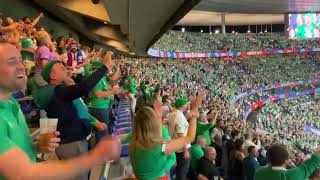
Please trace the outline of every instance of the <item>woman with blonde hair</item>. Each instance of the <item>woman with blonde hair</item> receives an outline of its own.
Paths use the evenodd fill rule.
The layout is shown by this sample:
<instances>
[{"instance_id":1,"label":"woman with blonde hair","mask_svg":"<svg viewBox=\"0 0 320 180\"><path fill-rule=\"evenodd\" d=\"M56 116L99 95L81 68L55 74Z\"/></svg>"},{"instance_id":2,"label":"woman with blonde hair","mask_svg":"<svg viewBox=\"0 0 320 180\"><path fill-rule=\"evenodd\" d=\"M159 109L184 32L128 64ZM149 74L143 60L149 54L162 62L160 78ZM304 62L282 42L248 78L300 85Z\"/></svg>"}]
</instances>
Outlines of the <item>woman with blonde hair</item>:
<instances>
[{"instance_id":1,"label":"woman with blonde hair","mask_svg":"<svg viewBox=\"0 0 320 180\"><path fill-rule=\"evenodd\" d=\"M153 104L153 109L145 106L138 111L134 120L132 130L132 134L129 146L130 158L136 178L140 180L149 180L160 179L164 180L168 178L167 174L173 165L168 166L169 156L176 151L182 148L193 141L195 137L196 127L196 120L198 116L198 109L202 101L203 96L199 96L194 98L191 104L191 116L189 120L189 127L188 131L187 136L178 138L173 140L168 140L163 136L162 121L162 116L161 103L157 101Z\"/></svg>"},{"instance_id":2,"label":"woman with blonde hair","mask_svg":"<svg viewBox=\"0 0 320 180\"><path fill-rule=\"evenodd\" d=\"M50 47L52 43L50 35L45 31L41 31L43 30L37 32L37 37L38 47L35 52L35 59L34 57L35 65L35 74L34 78L37 85L41 87L44 86L48 85L48 82L45 81L42 76L41 73L44 67L51 61L52 61L56 60L54 56L52 54L50 50Z\"/></svg>"}]
</instances>

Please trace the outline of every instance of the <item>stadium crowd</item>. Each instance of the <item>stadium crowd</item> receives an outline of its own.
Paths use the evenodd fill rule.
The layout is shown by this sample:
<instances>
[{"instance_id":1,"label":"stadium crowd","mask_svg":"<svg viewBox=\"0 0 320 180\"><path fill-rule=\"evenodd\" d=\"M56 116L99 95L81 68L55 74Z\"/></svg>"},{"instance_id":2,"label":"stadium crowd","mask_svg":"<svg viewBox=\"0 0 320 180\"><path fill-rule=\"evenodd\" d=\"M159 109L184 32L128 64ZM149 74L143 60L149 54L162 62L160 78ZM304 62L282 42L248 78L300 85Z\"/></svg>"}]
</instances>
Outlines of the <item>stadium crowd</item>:
<instances>
[{"instance_id":1,"label":"stadium crowd","mask_svg":"<svg viewBox=\"0 0 320 180\"><path fill-rule=\"evenodd\" d=\"M239 180L290 179L319 179L320 155L318 136L305 135L302 128L304 124L319 127L318 105L308 98L282 101L268 105L262 109L252 129L241 121L241 114L247 105L276 92L263 92L235 103L230 103L230 99L240 93L260 86L306 79L318 78L319 54L315 53L286 56L264 56L237 58L224 61L217 59L201 59L181 61L162 59L127 58L114 59L113 52L93 49L81 45L73 39L60 39L56 42L44 28L34 28L42 14L33 20L27 18L17 21L7 18L6 25L1 21L0 66L0 104L2 116L0 135L0 179L66 179L87 180L90 168L110 160L118 160L120 151L120 141L110 136L112 132L112 104L117 102L119 98L125 98L129 101L133 119L132 132L121 139L121 143L129 143L129 154L134 174L137 179L187 179L214 180L218 179ZM155 47L174 47L181 51L207 49L220 51L241 49L245 50L266 49L282 47L317 47L317 41L289 41L278 35L247 35L213 36L207 39L208 44L194 44L200 41L178 32L171 32L163 38L171 41L161 40ZM47 118L58 118L57 131L52 133L43 145L32 142L23 114L17 101L11 97L12 93L22 95L17 97L23 110L23 98L32 94L34 107L47 111ZM36 149L43 153L55 152L60 161L43 163L36 163ZM95 131L95 147L88 147L88 136ZM311 85L300 87L290 87L292 91L315 86ZM193 38L199 37L206 39L203 34L191 34ZM183 41L176 45L173 40L177 38ZM247 48L242 44L250 44ZM218 45L213 48L210 44ZM306 106L305 102L312 104Z\"/></svg>"},{"instance_id":2,"label":"stadium crowd","mask_svg":"<svg viewBox=\"0 0 320 180\"><path fill-rule=\"evenodd\" d=\"M152 48L161 50L165 51L188 52L225 52L229 51L234 52L247 52L265 50L280 49L303 48L315 48L320 46L319 41L314 39L297 41L288 39L288 37L281 33L268 33L258 34L254 33L240 34L232 33L222 34L218 34L202 33L190 32L170 31L165 34L162 37L159 41L152 46Z\"/></svg>"}]
</instances>

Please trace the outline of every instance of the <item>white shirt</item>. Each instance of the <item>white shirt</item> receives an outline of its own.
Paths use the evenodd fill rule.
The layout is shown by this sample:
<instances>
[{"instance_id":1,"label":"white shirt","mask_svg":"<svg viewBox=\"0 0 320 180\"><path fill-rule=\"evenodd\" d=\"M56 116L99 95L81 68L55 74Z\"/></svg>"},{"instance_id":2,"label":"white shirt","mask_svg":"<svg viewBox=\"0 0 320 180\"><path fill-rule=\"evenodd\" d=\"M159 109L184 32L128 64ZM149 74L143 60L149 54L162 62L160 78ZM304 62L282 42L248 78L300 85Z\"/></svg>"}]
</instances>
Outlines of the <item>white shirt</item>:
<instances>
[{"instance_id":1,"label":"white shirt","mask_svg":"<svg viewBox=\"0 0 320 180\"><path fill-rule=\"evenodd\" d=\"M169 133L174 135L173 136L172 138L177 139L178 137L177 133L178 134L182 134L185 136L187 136L189 125L189 124L186 118L183 113L179 110L174 110L173 112L169 114L169 130L170 130L174 131ZM186 148L190 148L191 146L192 145L188 144L187 143ZM183 149L180 150L176 152L183 152Z\"/></svg>"},{"instance_id":2,"label":"white shirt","mask_svg":"<svg viewBox=\"0 0 320 180\"><path fill-rule=\"evenodd\" d=\"M219 128L214 128L211 133L211 138L212 142L218 143L222 143L222 141L223 132L218 129ZM218 140L215 139L216 137L221 140L221 142L215 142Z\"/></svg>"}]
</instances>

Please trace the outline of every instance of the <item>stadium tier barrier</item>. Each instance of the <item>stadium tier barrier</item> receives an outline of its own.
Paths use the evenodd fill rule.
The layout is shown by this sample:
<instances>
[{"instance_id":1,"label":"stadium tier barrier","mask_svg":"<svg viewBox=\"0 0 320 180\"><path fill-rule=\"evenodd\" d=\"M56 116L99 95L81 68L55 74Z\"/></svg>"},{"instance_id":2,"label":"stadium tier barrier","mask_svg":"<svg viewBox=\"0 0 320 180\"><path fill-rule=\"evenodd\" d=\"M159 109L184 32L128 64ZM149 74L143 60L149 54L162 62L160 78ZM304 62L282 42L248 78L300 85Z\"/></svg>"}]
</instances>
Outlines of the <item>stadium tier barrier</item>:
<instances>
[{"instance_id":1,"label":"stadium tier barrier","mask_svg":"<svg viewBox=\"0 0 320 180\"><path fill-rule=\"evenodd\" d=\"M163 51L155 49L150 48L147 53L151 56L155 57L164 58L182 59L191 58L210 58L231 57L243 57L247 56L266 55L270 55L287 54L300 53L319 52L320 48L300 48L288 49L278 50L280 49L270 50L257 51L249 52L198 52L181 52L167 51Z\"/></svg>"},{"instance_id":2,"label":"stadium tier barrier","mask_svg":"<svg viewBox=\"0 0 320 180\"><path fill-rule=\"evenodd\" d=\"M320 79L314 79L312 80L301 80L292 82L288 82L280 84L279 83L275 84L273 84L266 86L261 86L254 89L250 91L249 89L247 92L245 92L231 98L230 101L232 103L234 103L238 101L240 99L249 96L258 92L274 89L284 88L285 87L301 85L314 84L320 83Z\"/></svg>"},{"instance_id":3,"label":"stadium tier barrier","mask_svg":"<svg viewBox=\"0 0 320 180\"><path fill-rule=\"evenodd\" d=\"M262 100L257 103L250 105L250 107L245 111L244 115L243 122L245 122L247 118L251 113L260 108L264 106L265 104L275 102L281 100L287 99L300 96L309 95L317 93L320 93L320 88L312 88L312 89L295 92L290 92L285 94L275 95L268 98L264 100ZM305 132L307 133L318 134L319 136L320 132L320 129L310 126L306 126L305 124Z\"/></svg>"}]
</instances>

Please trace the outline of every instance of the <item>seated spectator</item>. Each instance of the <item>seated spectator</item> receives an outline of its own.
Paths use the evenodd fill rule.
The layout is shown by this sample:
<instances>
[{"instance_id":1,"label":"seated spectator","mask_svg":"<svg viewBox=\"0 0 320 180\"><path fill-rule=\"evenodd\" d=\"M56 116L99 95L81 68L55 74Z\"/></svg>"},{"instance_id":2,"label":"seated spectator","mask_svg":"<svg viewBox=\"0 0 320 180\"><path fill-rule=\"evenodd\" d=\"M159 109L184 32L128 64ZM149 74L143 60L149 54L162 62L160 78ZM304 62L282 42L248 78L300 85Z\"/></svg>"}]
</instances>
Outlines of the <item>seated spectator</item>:
<instances>
[{"instance_id":1,"label":"seated spectator","mask_svg":"<svg viewBox=\"0 0 320 180\"><path fill-rule=\"evenodd\" d=\"M288 163L289 157L289 153L286 148L285 146L277 144L273 145L272 145L268 152L267 157L270 164L268 166L260 168L255 174L254 179L255 180L303 180L308 178L316 169L320 167L320 149L316 151L315 152L310 159L306 161L301 165L297 167L287 170Z\"/></svg>"}]
</instances>

